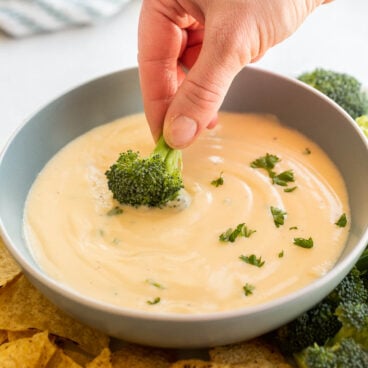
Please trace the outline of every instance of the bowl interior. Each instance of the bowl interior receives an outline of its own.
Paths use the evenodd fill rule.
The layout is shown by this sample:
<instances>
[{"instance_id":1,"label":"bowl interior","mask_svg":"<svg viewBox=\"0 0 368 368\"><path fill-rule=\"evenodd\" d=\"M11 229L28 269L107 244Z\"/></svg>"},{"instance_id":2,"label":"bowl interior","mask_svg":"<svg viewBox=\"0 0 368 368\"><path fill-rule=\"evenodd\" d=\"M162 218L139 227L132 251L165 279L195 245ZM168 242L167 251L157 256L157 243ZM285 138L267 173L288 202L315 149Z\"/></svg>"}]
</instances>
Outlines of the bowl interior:
<instances>
[{"instance_id":1,"label":"bowl interior","mask_svg":"<svg viewBox=\"0 0 368 368\"><path fill-rule=\"evenodd\" d=\"M36 114L18 130L5 149L0 159L0 227L5 240L11 252L26 272L41 284L45 276L33 259L23 237L23 225L22 221L24 205L28 192L35 178L49 159L61 148L73 139L96 126L130 114L143 111L137 68L111 74L95 80L75 89L54 101ZM368 220L368 192L365 187L368 180L368 152L367 141L352 120L343 110L319 93L301 84L300 82L251 67L246 67L235 79L221 108L228 111L273 113L284 123L300 131L309 137L322 147L340 170L346 182L351 208L351 229L345 249L334 269L341 270L335 285L344 275L356 260L365 247L368 236L367 230Z\"/></svg>"}]
</instances>

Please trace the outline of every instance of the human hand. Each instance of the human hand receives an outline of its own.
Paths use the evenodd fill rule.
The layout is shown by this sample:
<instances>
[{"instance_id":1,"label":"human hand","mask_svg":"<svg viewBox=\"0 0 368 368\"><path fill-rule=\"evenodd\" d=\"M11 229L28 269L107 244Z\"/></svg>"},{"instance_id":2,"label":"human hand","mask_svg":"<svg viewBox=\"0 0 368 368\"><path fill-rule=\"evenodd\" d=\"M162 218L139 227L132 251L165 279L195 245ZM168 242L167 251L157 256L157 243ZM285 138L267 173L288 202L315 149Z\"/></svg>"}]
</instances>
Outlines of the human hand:
<instances>
[{"instance_id":1,"label":"human hand","mask_svg":"<svg viewBox=\"0 0 368 368\"><path fill-rule=\"evenodd\" d=\"M153 136L156 140L163 133L167 143L174 148L183 148L191 144L203 129L214 127L218 110L234 77L246 65L257 60L270 48L290 36L313 10L322 3L332 1L314 0L194 0L143 0L139 24L138 47L139 52L138 56L140 79L146 116Z\"/></svg>"}]
</instances>

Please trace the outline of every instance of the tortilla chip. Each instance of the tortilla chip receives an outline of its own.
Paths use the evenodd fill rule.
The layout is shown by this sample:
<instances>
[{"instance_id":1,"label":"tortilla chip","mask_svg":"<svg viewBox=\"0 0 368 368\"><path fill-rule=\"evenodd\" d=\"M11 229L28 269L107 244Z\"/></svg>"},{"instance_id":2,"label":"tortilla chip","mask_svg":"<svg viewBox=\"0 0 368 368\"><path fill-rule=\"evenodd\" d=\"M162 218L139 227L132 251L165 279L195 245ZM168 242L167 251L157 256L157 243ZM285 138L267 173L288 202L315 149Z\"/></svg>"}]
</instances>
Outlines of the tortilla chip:
<instances>
[{"instance_id":1,"label":"tortilla chip","mask_svg":"<svg viewBox=\"0 0 368 368\"><path fill-rule=\"evenodd\" d=\"M234 364L248 364L252 363L259 364L258 367L266 366L265 361L271 363L270 367L288 367L284 357L277 348L262 338L257 338L244 342L223 346L213 348L209 350L209 354L212 361L219 363ZM257 365L253 366L257 368Z\"/></svg>"},{"instance_id":2,"label":"tortilla chip","mask_svg":"<svg viewBox=\"0 0 368 368\"><path fill-rule=\"evenodd\" d=\"M190 359L186 360L180 360L171 365L170 368L231 368L235 367L233 365L211 362L200 360L193 359Z\"/></svg>"},{"instance_id":3,"label":"tortilla chip","mask_svg":"<svg viewBox=\"0 0 368 368\"><path fill-rule=\"evenodd\" d=\"M9 342L23 338L27 338L31 337L37 333L41 332L40 331L35 329L27 329L29 330L17 331L7 331L7 338Z\"/></svg>"},{"instance_id":4,"label":"tortilla chip","mask_svg":"<svg viewBox=\"0 0 368 368\"><path fill-rule=\"evenodd\" d=\"M7 341L8 339L8 332L5 330L0 330L0 345Z\"/></svg>"},{"instance_id":5,"label":"tortilla chip","mask_svg":"<svg viewBox=\"0 0 368 368\"><path fill-rule=\"evenodd\" d=\"M82 368L82 366L73 361L71 358L64 354L62 350L58 348L46 366L46 368Z\"/></svg>"},{"instance_id":6,"label":"tortilla chip","mask_svg":"<svg viewBox=\"0 0 368 368\"><path fill-rule=\"evenodd\" d=\"M170 354L164 350L146 347L135 345L126 345L119 350L112 353L112 367L115 368L169 368L172 360Z\"/></svg>"},{"instance_id":7,"label":"tortilla chip","mask_svg":"<svg viewBox=\"0 0 368 368\"><path fill-rule=\"evenodd\" d=\"M56 349L56 348L49 340L47 331L39 333L30 338L25 338L6 343L0 346L0 360L2 368L12 368L16 367L29 368L44 368L50 360Z\"/></svg>"},{"instance_id":8,"label":"tortilla chip","mask_svg":"<svg viewBox=\"0 0 368 368\"><path fill-rule=\"evenodd\" d=\"M94 356L88 353L81 349L78 345L73 342L69 340L58 338L56 340L56 345L61 348L65 355L69 357L77 363L82 366L84 366L93 360Z\"/></svg>"},{"instance_id":9,"label":"tortilla chip","mask_svg":"<svg viewBox=\"0 0 368 368\"><path fill-rule=\"evenodd\" d=\"M43 330L48 330L51 334L69 339L77 343L81 348L95 356L99 354L102 349L108 346L109 340L108 336L77 321L66 315L50 302L34 287L30 283L22 274L16 281L8 285L0 294L0 329L16 331L25 330L32 328Z\"/></svg>"},{"instance_id":10,"label":"tortilla chip","mask_svg":"<svg viewBox=\"0 0 368 368\"><path fill-rule=\"evenodd\" d=\"M12 257L6 248L4 243L1 237L0 238L0 288L2 288L14 279L21 273L21 269Z\"/></svg>"},{"instance_id":11,"label":"tortilla chip","mask_svg":"<svg viewBox=\"0 0 368 368\"><path fill-rule=\"evenodd\" d=\"M111 358L111 353L110 349L106 348L101 351L101 352L93 361L86 365L86 368L112 368Z\"/></svg>"}]
</instances>

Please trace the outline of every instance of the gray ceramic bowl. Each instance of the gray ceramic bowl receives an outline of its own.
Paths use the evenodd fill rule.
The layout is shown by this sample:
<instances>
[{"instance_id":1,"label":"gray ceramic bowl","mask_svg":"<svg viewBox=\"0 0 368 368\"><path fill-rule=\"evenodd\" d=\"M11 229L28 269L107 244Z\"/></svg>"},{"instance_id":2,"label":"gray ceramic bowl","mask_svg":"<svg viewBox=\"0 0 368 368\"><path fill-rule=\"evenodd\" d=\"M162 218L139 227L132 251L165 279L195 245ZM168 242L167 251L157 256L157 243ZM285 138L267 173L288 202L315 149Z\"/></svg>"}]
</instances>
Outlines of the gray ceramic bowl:
<instances>
[{"instance_id":1,"label":"gray ceramic bowl","mask_svg":"<svg viewBox=\"0 0 368 368\"><path fill-rule=\"evenodd\" d=\"M351 205L351 231L344 251L334 268L327 274L310 285L289 295L262 305L233 311L194 315L159 314L121 308L92 299L70 289L46 275L34 261L23 238L22 219L26 196L36 176L50 158L62 147L71 140L97 125L111 121L122 116L142 111L142 105L137 69L132 69L119 72L100 78L75 89L52 102L36 114L20 128L8 144L0 159L0 218L1 232L10 251L31 281L51 300L64 310L78 319L111 335L134 342L159 346L189 348L219 345L254 337L278 327L312 306L333 289L351 268L367 244L368 206L368 152L367 141L353 121L343 110L319 93L295 80L254 68L246 68L236 77L223 104L223 110L265 112L277 115L284 123L301 131L321 146L337 165L346 181Z\"/></svg>"}]
</instances>

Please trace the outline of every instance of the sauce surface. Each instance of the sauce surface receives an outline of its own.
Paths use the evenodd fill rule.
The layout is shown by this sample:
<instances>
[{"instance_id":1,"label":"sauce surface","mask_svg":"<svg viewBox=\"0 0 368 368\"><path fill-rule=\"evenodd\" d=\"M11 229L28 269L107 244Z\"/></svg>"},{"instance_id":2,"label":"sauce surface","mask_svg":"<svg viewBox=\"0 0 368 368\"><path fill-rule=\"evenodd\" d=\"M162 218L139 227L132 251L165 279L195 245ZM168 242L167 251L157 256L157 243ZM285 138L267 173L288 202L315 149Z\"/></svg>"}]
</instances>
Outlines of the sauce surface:
<instances>
[{"instance_id":1,"label":"sauce surface","mask_svg":"<svg viewBox=\"0 0 368 368\"><path fill-rule=\"evenodd\" d=\"M335 166L322 150L303 135L280 124L273 116L264 115L223 113L215 129L206 131L193 145L183 151L183 175L185 187L191 199L188 208L167 208L159 209L122 207L124 213L112 215L108 212L117 205L108 189L104 173L117 158L119 153L128 149L138 150L144 156L149 156L154 146L143 114L133 115L96 128L73 141L53 157L38 176L29 194L25 208L24 223L25 236L35 260L46 273L73 289L98 300L134 309L178 313L196 313L229 310L259 304L287 294L304 286L326 273L336 262L344 246L350 225L342 228L334 224L344 212L349 220L349 204L344 182ZM275 185L265 169L251 167L250 163L267 153L275 155L280 159L273 169L277 174L292 169L295 180L286 186ZM249 230L256 230L250 236L237 238L233 243L220 241L219 236L230 228L234 228L244 222ZM271 212L271 206L286 212L283 225L277 227ZM313 239L314 247L307 249L293 244L294 238ZM264 263L261 267L245 262L244 257L252 258ZM210 183L221 175L225 183L217 187ZM283 191L295 187L291 192Z\"/></svg>"}]
</instances>

